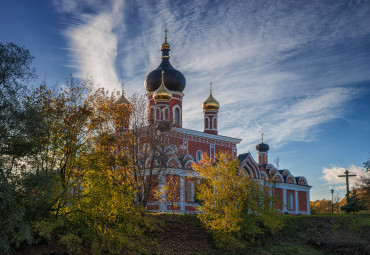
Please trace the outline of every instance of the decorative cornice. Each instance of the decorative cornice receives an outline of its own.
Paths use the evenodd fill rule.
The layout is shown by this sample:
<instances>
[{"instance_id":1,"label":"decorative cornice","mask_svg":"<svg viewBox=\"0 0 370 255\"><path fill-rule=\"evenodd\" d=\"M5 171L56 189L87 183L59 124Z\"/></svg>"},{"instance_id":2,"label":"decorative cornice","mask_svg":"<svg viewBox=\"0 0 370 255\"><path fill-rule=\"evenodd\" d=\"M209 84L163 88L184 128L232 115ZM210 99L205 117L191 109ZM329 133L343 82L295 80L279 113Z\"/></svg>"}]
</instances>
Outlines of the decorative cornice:
<instances>
[{"instance_id":1,"label":"decorative cornice","mask_svg":"<svg viewBox=\"0 0 370 255\"><path fill-rule=\"evenodd\" d=\"M184 134L194 136L216 140L220 141L233 143L238 144L242 141L242 139L229 137L225 136L217 135L206 133L199 131L181 128L172 128L173 131Z\"/></svg>"}]
</instances>

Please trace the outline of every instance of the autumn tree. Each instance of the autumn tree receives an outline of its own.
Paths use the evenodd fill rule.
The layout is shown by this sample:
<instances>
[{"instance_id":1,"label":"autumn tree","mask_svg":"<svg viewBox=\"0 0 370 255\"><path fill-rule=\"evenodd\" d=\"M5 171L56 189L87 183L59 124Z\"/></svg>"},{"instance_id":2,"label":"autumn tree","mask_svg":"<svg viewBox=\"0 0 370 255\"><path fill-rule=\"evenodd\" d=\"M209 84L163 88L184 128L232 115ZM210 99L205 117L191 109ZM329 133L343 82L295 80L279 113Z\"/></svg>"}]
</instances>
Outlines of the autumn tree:
<instances>
[{"instance_id":1,"label":"autumn tree","mask_svg":"<svg viewBox=\"0 0 370 255\"><path fill-rule=\"evenodd\" d=\"M61 241L65 243L71 250L76 251L80 249L82 243L89 245L98 253L102 252L118 253L124 249L129 249L130 244L136 244L136 239L141 240L138 235L142 234L146 227L146 218L140 216L143 211L144 207L137 203L138 195L141 191L142 179L138 177L137 164L141 164L139 152L135 143L135 135L130 124L135 112L132 104L122 103L122 99L117 93L110 93L103 89L92 90L90 82L80 82L70 79L62 90L55 90L42 86L29 98L29 104L37 106L43 117L48 129L44 150L33 161L36 168L43 172L55 172L58 176L54 191L50 194L54 201L53 214L60 220L54 221L71 226L61 237ZM51 222L40 225L40 229L53 229L47 227ZM82 231L89 234L81 235Z\"/></svg>"},{"instance_id":2,"label":"autumn tree","mask_svg":"<svg viewBox=\"0 0 370 255\"><path fill-rule=\"evenodd\" d=\"M274 232L282 227L282 221L277 215L273 205L272 197L269 196L270 190L269 186L257 180L250 179L245 171L240 169L238 160L232 160L231 155L221 154L214 157L210 158L205 155L202 162L193 165L193 169L199 174L203 181L197 192L197 199L201 204L198 216L208 229L212 231L222 247L232 250L238 248L245 247L246 242L253 242L256 235L262 235L267 231Z\"/></svg>"},{"instance_id":3,"label":"autumn tree","mask_svg":"<svg viewBox=\"0 0 370 255\"><path fill-rule=\"evenodd\" d=\"M365 206L367 210L370 210L370 158L365 162L364 163L365 173L362 173L364 174L360 176L360 178L356 184L357 188L357 192L358 192L360 197L364 202Z\"/></svg>"},{"instance_id":4,"label":"autumn tree","mask_svg":"<svg viewBox=\"0 0 370 255\"><path fill-rule=\"evenodd\" d=\"M317 215L320 214L331 214L332 205L331 207L332 202L331 200L323 199L322 200L310 201L310 206L311 214Z\"/></svg>"}]
</instances>

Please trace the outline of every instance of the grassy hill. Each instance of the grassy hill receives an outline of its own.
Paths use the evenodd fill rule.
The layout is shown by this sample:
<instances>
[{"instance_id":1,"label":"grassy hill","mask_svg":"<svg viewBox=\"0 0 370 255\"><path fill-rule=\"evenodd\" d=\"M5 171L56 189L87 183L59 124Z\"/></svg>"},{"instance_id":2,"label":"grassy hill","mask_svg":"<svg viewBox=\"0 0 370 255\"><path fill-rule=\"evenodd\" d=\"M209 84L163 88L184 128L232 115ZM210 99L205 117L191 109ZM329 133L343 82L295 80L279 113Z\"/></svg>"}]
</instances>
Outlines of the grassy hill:
<instances>
[{"instance_id":1,"label":"grassy hill","mask_svg":"<svg viewBox=\"0 0 370 255\"><path fill-rule=\"evenodd\" d=\"M285 225L281 231L274 235L261 237L256 241L257 244L240 251L232 253L219 250L213 240L211 234L206 231L195 215L156 214L151 217L156 218L158 226L155 231L148 233L148 246L149 254L216 254L281 254L285 255L294 254L370 254L370 214L345 215L301 216L283 216ZM55 241L36 246L23 248L17 251L16 254L45 255L63 255L68 254L64 248Z\"/></svg>"}]
</instances>

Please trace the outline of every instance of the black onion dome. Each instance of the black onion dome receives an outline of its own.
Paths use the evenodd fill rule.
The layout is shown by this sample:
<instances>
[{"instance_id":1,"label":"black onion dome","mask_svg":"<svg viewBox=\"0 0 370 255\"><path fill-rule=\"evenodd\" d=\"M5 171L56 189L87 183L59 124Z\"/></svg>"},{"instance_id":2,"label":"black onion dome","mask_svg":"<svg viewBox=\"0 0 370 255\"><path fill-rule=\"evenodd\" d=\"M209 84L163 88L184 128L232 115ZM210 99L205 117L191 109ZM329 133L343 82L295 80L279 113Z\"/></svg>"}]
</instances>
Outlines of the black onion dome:
<instances>
[{"instance_id":1,"label":"black onion dome","mask_svg":"<svg viewBox=\"0 0 370 255\"><path fill-rule=\"evenodd\" d=\"M262 143L256 145L256 150L260 152L267 152L269 149L269 145L262 142Z\"/></svg>"},{"instance_id":2,"label":"black onion dome","mask_svg":"<svg viewBox=\"0 0 370 255\"><path fill-rule=\"evenodd\" d=\"M167 42L167 36L165 36L165 42L161 45L162 57L162 61L158 68L154 70L147 75L145 79L145 88L147 92L153 92L157 90L160 86L162 81L161 82L162 74L162 69L165 73L164 84L168 90L173 91L182 92L185 88L186 84L186 80L184 75L179 71L174 68L171 64L169 60L169 56L170 46Z\"/></svg>"}]
</instances>

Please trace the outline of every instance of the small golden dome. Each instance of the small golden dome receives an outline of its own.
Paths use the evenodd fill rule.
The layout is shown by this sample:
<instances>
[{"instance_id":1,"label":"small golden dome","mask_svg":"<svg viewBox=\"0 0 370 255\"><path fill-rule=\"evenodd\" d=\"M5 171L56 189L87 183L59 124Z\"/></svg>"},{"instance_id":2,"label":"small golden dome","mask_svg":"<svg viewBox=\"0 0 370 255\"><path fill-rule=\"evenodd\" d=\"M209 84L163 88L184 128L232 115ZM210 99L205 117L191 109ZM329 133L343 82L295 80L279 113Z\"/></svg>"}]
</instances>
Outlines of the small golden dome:
<instances>
[{"instance_id":1,"label":"small golden dome","mask_svg":"<svg viewBox=\"0 0 370 255\"><path fill-rule=\"evenodd\" d=\"M162 81L160 87L154 92L153 97L155 101L170 101L172 97L172 93L167 89L164 83L164 72L162 69Z\"/></svg>"},{"instance_id":2,"label":"small golden dome","mask_svg":"<svg viewBox=\"0 0 370 255\"><path fill-rule=\"evenodd\" d=\"M212 96L212 81L210 84L210 94L208 98L203 102L202 106L204 111L218 111L220 107L220 105L218 101Z\"/></svg>"},{"instance_id":3,"label":"small golden dome","mask_svg":"<svg viewBox=\"0 0 370 255\"><path fill-rule=\"evenodd\" d=\"M131 104L126 97L122 94L122 95L117 102L117 104L124 104L131 105Z\"/></svg>"},{"instance_id":4,"label":"small golden dome","mask_svg":"<svg viewBox=\"0 0 370 255\"><path fill-rule=\"evenodd\" d=\"M122 82L121 87L122 85L122 90L121 97L117 100L116 104L118 105L123 104L131 105L131 104L127 98L126 99L124 91L123 89L123 85L124 85Z\"/></svg>"}]
</instances>

